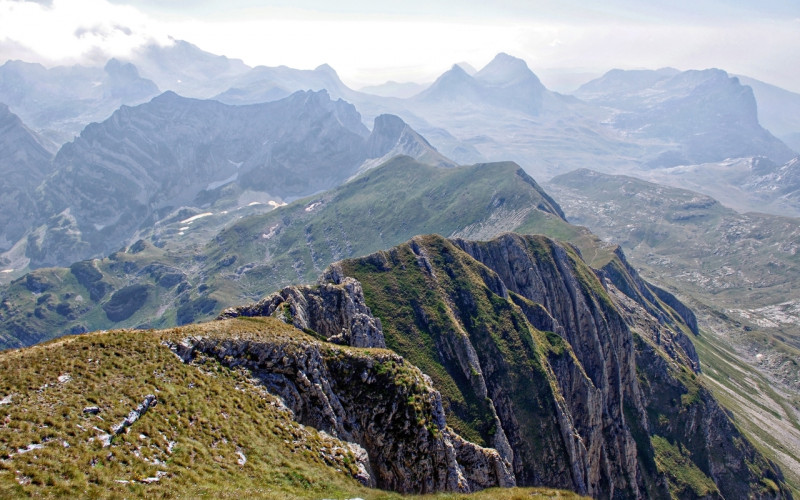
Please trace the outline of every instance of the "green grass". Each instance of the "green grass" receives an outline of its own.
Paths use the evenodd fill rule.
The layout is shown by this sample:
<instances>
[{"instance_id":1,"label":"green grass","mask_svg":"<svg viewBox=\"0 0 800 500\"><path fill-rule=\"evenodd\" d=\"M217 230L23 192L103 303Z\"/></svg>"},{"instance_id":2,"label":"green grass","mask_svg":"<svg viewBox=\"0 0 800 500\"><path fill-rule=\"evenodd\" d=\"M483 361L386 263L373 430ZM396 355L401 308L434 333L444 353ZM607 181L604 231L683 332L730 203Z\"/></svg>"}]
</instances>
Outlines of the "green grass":
<instances>
[{"instance_id":1,"label":"green grass","mask_svg":"<svg viewBox=\"0 0 800 500\"><path fill-rule=\"evenodd\" d=\"M667 476L671 485L671 490L674 498L695 497L702 497L720 494L714 482L697 467L688 455L688 450L679 444L670 442L661 436L653 435L651 441L655 454L655 460L659 471Z\"/></svg>"},{"instance_id":2,"label":"green grass","mask_svg":"<svg viewBox=\"0 0 800 500\"><path fill-rule=\"evenodd\" d=\"M364 488L348 476L354 460L346 453L333 460L321 458L320 450L332 443L310 427L301 427L275 406L275 398L253 383L248 371L228 368L211 358L204 358L197 364L184 364L163 343L178 342L189 336L247 339L264 342L299 342L311 339L301 332L273 319L250 319L208 323L160 331L120 330L65 337L39 346L0 353L0 392L12 400L0 407L0 496L6 497L159 498L351 498L401 498L395 494ZM114 437L110 446L104 448L98 437L140 403L146 394L155 394L159 402L130 427L128 432ZM572 494L545 489L513 490L480 493L476 498L576 498ZM408 385L412 395L416 381L407 368L385 362L378 370L391 384ZM332 346L330 357L349 352L358 359L374 356L367 351ZM467 498L462 495L432 495L424 498ZM101 412L95 416L82 410L97 405ZM141 481L162 474L159 480L148 485ZM240 451L248 458L244 466L238 463ZM31 445L43 447L20 453Z\"/></svg>"},{"instance_id":3,"label":"green grass","mask_svg":"<svg viewBox=\"0 0 800 500\"><path fill-rule=\"evenodd\" d=\"M436 233L447 237L475 224L479 225L494 215L505 221L500 229L489 223L488 236L494 236L499 231L516 229L572 238L594 248L587 231L571 226L552 212L556 210L541 191L515 164L508 162L445 169L426 166L404 156L374 169L340 187L263 214L252 214L253 210L242 210L243 219L218 215L197 219L185 235L178 236L179 221L195 212L178 212L162 227L154 229L147 243L76 268L90 288L82 285L68 269L37 270L34 275L47 277L51 285L52 301L38 308L42 317L35 316L37 297L20 280L0 292L0 348L29 345L82 327L88 330L127 327L168 327L180 322L206 320L223 308L257 300L287 284L311 282L332 262L392 247L418 234ZM149 286L147 301L129 317L119 322L110 321L103 309L115 291L131 285ZM165 287L158 284L159 272L144 271L154 264L185 275L181 284ZM56 313L59 302L74 302L78 294L83 299L73 319ZM92 301L93 268L102 275L99 281L108 284L107 294ZM525 212L524 219L518 220L514 214ZM220 231L225 220L234 221Z\"/></svg>"},{"instance_id":4,"label":"green grass","mask_svg":"<svg viewBox=\"0 0 800 500\"><path fill-rule=\"evenodd\" d=\"M742 360L718 339L711 334L705 334L693 340L697 350L704 363L704 378L708 380L707 385L722 404L732 412L736 425L766 457L781 465L787 483L796 496L800 491L800 475L793 471L800 463L800 453L787 445L782 438L782 433L752 420L749 413L754 411L762 415L771 415L784 431L793 434L795 442L800 436L800 425L795 408L799 406L797 401L788 401L772 387L772 383L750 365Z\"/></svg>"},{"instance_id":5,"label":"green grass","mask_svg":"<svg viewBox=\"0 0 800 500\"><path fill-rule=\"evenodd\" d=\"M177 491L186 496L211 496L223 490L237 490L248 496L302 496L335 495L360 489L344 473L337 473L319 459L320 438L312 431L304 431L271 404L274 399L250 384L247 374L210 362L201 369L182 363L161 341L178 340L189 334L214 333L219 324L168 331L115 331L66 338L29 349L4 353L0 361L4 375L1 392L12 395L13 403L0 407L0 417L6 424L0 431L0 453L5 459L0 466L0 489L7 495L40 495L98 497L140 496L172 497ZM159 402L124 434L114 438L112 446L103 448L94 426L106 431L140 403L146 394L155 394ZM238 335L253 327L243 322L225 324L224 335ZM167 473L160 481L147 485L139 481L154 476L160 471ZM43 444L44 448L21 454L16 451L31 444ZM86 406L97 406L102 410L96 417L82 412ZM248 456L245 466L237 465L237 450ZM59 383L57 376L69 373L71 380ZM280 331L282 324L270 323L267 328Z\"/></svg>"},{"instance_id":6,"label":"green grass","mask_svg":"<svg viewBox=\"0 0 800 500\"><path fill-rule=\"evenodd\" d=\"M559 463L569 463L563 441L558 438L558 424L553 414L560 392L548 359L568 354L579 367L567 342L556 335L539 331L531 325L513 298L530 308L537 305L519 296L504 298L492 292L485 282L494 273L446 239L429 234L391 250L360 259L347 260L342 263L344 274L355 277L363 284L366 302L383 324L387 345L430 375L443 398L448 424L466 437L490 447L495 429L490 403L477 397L479 383L485 383L493 399L507 401L513 409L519 433L515 451L526 474L548 474L539 469L537 456L546 453ZM541 251L544 259L552 250L551 241L540 237L528 237L530 251ZM474 352L476 365L468 364L470 347Z\"/></svg>"}]
</instances>

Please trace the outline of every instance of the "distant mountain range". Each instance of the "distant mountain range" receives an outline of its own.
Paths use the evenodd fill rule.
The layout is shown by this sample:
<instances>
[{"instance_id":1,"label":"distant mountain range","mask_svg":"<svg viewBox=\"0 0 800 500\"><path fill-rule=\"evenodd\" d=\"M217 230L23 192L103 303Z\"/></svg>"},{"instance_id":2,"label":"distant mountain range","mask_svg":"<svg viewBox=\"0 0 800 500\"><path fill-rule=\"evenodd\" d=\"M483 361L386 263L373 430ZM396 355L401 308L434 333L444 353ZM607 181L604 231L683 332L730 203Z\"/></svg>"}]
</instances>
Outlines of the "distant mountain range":
<instances>
[{"instance_id":1,"label":"distant mountain range","mask_svg":"<svg viewBox=\"0 0 800 500\"><path fill-rule=\"evenodd\" d=\"M683 72L665 69L657 71L627 71L615 70L582 86L574 95L586 101L607 106L618 111L609 123L629 136L672 142L676 145L646 159L645 166L651 168L711 162L732 158L763 156L780 163L788 161L797 154L759 125L756 102L752 89L743 85L735 78L720 70L687 71Z\"/></svg>"},{"instance_id":2,"label":"distant mountain range","mask_svg":"<svg viewBox=\"0 0 800 500\"><path fill-rule=\"evenodd\" d=\"M136 67L131 64L112 59L103 68L78 66L46 68L42 65L10 60L0 67L0 103L4 103L28 125L53 142L55 147L71 139L90 123L104 120L123 104L131 105L145 102L159 93L158 87L151 81L140 76Z\"/></svg>"},{"instance_id":3,"label":"distant mountain range","mask_svg":"<svg viewBox=\"0 0 800 500\"><path fill-rule=\"evenodd\" d=\"M0 102L5 102L27 125L60 144L77 134L88 122L105 120L120 104L139 104L169 89L185 97L212 98L230 104L252 104L281 99L299 90L326 90L334 99L341 98L355 105L367 125L380 114L396 114L424 136L445 156L459 162L515 160L535 177L548 178L574 168L587 167L614 173L630 173L638 169L713 162L742 157L764 156L781 165L796 155L775 135L793 144L800 129L790 116L798 101L797 95L752 80L757 99L740 81L719 70L680 72L676 70L636 71L615 70L581 87L572 97L548 91L522 60L501 53L484 68L471 74L457 64L428 87L399 97L356 91L347 87L330 66L323 65L313 70L299 70L286 67L249 67L237 60L211 54L180 40L169 46L151 45L139 51L124 63L112 59L105 68L61 67L50 69L18 62L8 62L0 68Z\"/></svg>"},{"instance_id":4,"label":"distant mountain range","mask_svg":"<svg viewBox=\"0 0 800 500\"><path fill-rule=\"evenodd\" d=\"M179 42L167 47L149 46L125 61L111 60L103 69L6 63L0 70L0 142L0 347L22 347L64 335L111 328L147 329L189 324L223 314L227 321L146 333L87 336L43 347L60 353L86 346L76 364L109 348L119 352L114 368L148 392L136 413L174 411L183 401L155 369L140 373L124 362L145 363L136 352L164 352L174 372L202 366L241 389L259 377L261 404L283 412L285 454L299 441L326 462L313 465L298 457L282 463L319 469L328 482L330 466L369 485L401 491L463 491L498 485L548 485L602 497L788 497L800 481L796 408L796 264L798 223L791 217L736 213L705 196L608 173L624 173L701 187L736 207L800 214L800 165L796 154L771 132L791 139L796 121L781 117L780 102L790 111L793 96L768 87L755 91L721 70L612 71L568 96L548 90L522 60L501 53L479 71L458 63L425 89L400 97L351 90L327 64L312 70L256 67ZM120 413L122 407L103 396L112 386L104 357L101 376L71 395L71 406L42 425L15 427L44 389L68 384L77 370L46 383L14 363L38 359L32 350L0 357L8 373L21 374L0 398L8 429L0 432L0 455L20 470L0 479L34 496L42 480L27 451L82 453L77 478L97 478L132 470L97 449L141 442L168 433L181 443L159 455L157 482L206 460L205 436L184 429L223 425L218 407L202 406L203 426L165 419L128 438L114 426L105 437L49 444L65 418L95 423L96 412ZM546 193L531 175L548 179L567 210ZM787 469L788 482L748 439ZM230 450L244 467L248 448L240 443ZM604 239L568 222L567 217L593 227ZM230 320L268 314L274 319Z\"/></svg>"}]
</instances>

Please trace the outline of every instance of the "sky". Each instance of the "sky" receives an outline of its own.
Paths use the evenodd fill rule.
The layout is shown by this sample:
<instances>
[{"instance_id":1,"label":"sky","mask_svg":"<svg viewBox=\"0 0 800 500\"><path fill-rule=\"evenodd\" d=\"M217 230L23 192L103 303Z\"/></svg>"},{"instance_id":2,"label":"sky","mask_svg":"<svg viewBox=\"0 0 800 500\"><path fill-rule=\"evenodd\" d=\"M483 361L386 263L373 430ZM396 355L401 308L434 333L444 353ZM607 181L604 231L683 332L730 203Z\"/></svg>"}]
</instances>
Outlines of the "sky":
<instances>
[{"instance_id":1,"label":"sky","mask_svg":"<svg viewBox=\"0 0 800 500\"><path fill-rule=\"evenodd\" d=\"M613 68L623 69L673 67L683 70L715 67L748 76L800 93L800 0L612 0L598 1L576 0L446 0L367 1L363 0L225 0L0 0L0 64L13 58L45 64L103 64L110 56L123 57L144 44L186 40L209 52L243 60L247 65L288 66L304 70L329 63L347 84L355 88L390 80L429 82L460 61L479 69L501 51L524 59L550 89L561 90Z\"/></svg>"}]
</instances>

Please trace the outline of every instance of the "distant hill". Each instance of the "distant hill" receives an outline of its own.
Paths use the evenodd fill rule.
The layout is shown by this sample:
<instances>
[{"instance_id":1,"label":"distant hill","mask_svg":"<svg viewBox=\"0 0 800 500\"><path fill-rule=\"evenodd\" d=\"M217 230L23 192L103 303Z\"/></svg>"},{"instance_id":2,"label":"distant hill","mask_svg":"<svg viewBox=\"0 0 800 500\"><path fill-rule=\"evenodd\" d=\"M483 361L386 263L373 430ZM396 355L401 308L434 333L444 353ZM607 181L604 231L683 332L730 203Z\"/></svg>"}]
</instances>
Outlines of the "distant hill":
<instances>
[{"instance_id":1,"label":"distant hill","mask_svg":"<svg viewBox=\"0 0 800 500\"><path fill-rule=\"evenodd\" d=\"M510 230L541 232L593 246L594 238L584 230L565 223L559 208L518 165L507 163L445 168L424 165L408 157L398 157L382 166L368 171L342 186L258 215L257 206L231 210L212 209L195 217L191 211L166 220L140 241L103 259L78 262L67 268L39 268L8 285L0 310L0 329L6 346L27 345L69 332L120 327L166 326L210 318L222 308L256 299L287 284L313 281L326 266L339 259L361 255L389 247L423 232L485 239ZM597 256L602 260L608 251L601 251ZM205 234L195 241L195 233Z\"/></svg>"},{"instance_id":2,"label":"distant hill","mask_svg":"<svg viewBox=\"0 0 800 500\"><path fill-rule=\"evenodd\" d=\"M418 94L430 85L411 82L399 82L389 81L382 84L362 87L360 91L365 93L383 97L387 97L408 98Z\"/></svg>"},{"instance_id":3,"label":"distant hill","mask_svg":"<svg viewBox=\"0 0 800 500\"><path fill-rule=\"evenodd\" d=\"M741 212L759 212L785 216L800 216L800 164L797 157L783 164L777 164L764 157L729 159L724 161L691 165L685 165L635 172L636 176L649 181L674 187L690 189L711 196L726 206Z\"/></svg>"},{"instance_id":4,"label":"distant hill","mask_svg":"<svg viewBox=\"0 0 800 500\"><path fill-rule=\"evenodd\" d=\"M796 152L800 154L800 94L795 93L745 76L739 76L740 82L752 88L758 104L758 112L759 122L767 129L782 140Z\"/></svg>"},{"instance_id":5,"label":"distant hill","mask_svg":"<svg viewBox=\"0 0 800 500\"><path fill-rule=\"evenodd\" d=\"M129 61L135 65L145 77L151 79L164 91L170 90L187 97L202 98L209 98L229 88L234 80L250 71L251 67L239 60L209 53L190 43L182 40L175 40L170 45L152 44L146 45L129 56Z\"/></svg>"}]
</instances>

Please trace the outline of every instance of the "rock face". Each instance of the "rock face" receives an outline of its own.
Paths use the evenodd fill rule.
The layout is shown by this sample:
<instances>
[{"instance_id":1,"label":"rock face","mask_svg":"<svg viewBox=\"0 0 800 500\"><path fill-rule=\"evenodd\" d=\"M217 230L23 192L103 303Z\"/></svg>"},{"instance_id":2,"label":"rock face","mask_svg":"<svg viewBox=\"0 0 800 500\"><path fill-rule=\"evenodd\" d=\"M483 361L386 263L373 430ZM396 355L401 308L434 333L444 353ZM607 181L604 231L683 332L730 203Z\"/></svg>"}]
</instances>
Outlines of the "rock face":
<instances>
[{"instance_id":1,"label":"rock face","mask_svg":"<svg viewBox=\"0 0 800 500\"><path fill-rule=\"evenodd\" d=\"M121 105L135 105L150 99L159 93L158 87L151 81L141 77L133 65L112 59L104 67L62 66L47 68L41 65L17 61L8 61L0 67L0 102L6 103L31 127L44 136L59 144L69 141L89 123L107 119Z\"/></svg>"},{"instance_id":2,"label":"rock face","mask_svg":"<svg viewBox=\"0 0 800 500\"><path fill-rule=\"evenodd\" d=\"M305 332L310 330L324 337L330 342L357 347L386 348L380 320L373 317L364 300L363 291L359 282L351 278L343 278L335 284L328 283L315 286L296 286L288 287L252 305L234 307L226 309L221 313L219 319L236 317L271 316L276 315L286 322Z\"/></svg>"},{"instance_id":3,"label":"rock face","mask_svg":"<svg viewBox=\"0 0 800 500\"><path fill-rule=\"evenodd\" d=\"M371 309L382 321L387 345L430 374L436 387L448 387L443 393L447 422L462 433L493 447L512 464L517 484L558 486L596 497L626 498L682 496L790 496L776 467L761 457L739 433L707 390L696 381L696 356L685 334L692 330L674 309L639 292L628 297L603 271L598 276L585 265L575 249L544 238L507 234L489 242L449 241L439 237L419 237L404 245L360 259L345 261L324 277L334 281L341 276L356 276L364 288ZM775 491L763 490L762 476L779 485ZM626 271L626 281L637 283L642 279ZM686 481L687 477L703 478L703 482Z\"/></svg>"},{"instance_id":4,"label":"rock face","mask_svg":"<svg viewBox=\"0 0 800 500\"><path fill-rule=\"evenodd\" d=\"M30 227L38 216L38 210L35 190L50 172L52 155L43 145L39 137L25 126L17 115L11 112L5 104L0 103L0 252L8 250Z\"/></svg>"},{"instance_id":5,"label":"rock face","mask_svg":"<svg viewBox=\"0 0 800 500\"><path fill-rule=\"evenodd\" d=\"M515 486L514 478L507 464L495 450L481 447L467 441L446 425L440 393L433 389L428 378L401 357L388 351L366 352L321 343L308 337L304 340L282 338L269 343L238 339L205 337L188 339L170 346L186 363L201 355L210 356L231 367L244 368L252 372L270 392L281 397L297 421L324 431L341 440L356 444L368 453L368 461L363 461L364 482L371 486L407 493L424 493L440 491L468 492L494 486Z\"/></svg>"},{"instance_id":6,"label":"rock face","mask_svg":"<svg viewBox=\"0 0 800 500\"><path fill-rule=\"evenodd\" d=\"M741 84L738 79L719 69L679 72L672 70L644 71L631 71L613 70L602 77L583 85L575 95L589 102L613 107L621 111L612 122L615 128L626 131L633 137L654 138L676 142L679 147L660 153L646 163L651 167L697 164L739 157L764 156L783 164L795 155L788 147L759 124L756 101L751 88Z\"/></svg>"},{"instance_id":7,"label":"rock face","mask_svg":"<svg viewBox=\"0 0 800 500\"><path fill-rule=\"evenodd\" d=\"M269 199L288 200L337 187L360 170L392 155L408 154L437 165L453 165L396 116L379 119L372 135L353 106L341 100L332 100L325 90L318 92L301 91L279 101L242 106L184 98L168 91L142 106L120 108L107 120L87 126L78 138L62 147L49 167L54 173L38 187L36 203L42 208L33 226L45 225L42 231L29 234L26 250L32 268L59 265L108 254L130 243L137 231L147 231L166 216L182 207L237 206L239 197L256 193ZM112 60L105 69L134 90L139 87L133 67Z\"/></svg>"}]
</instances>

